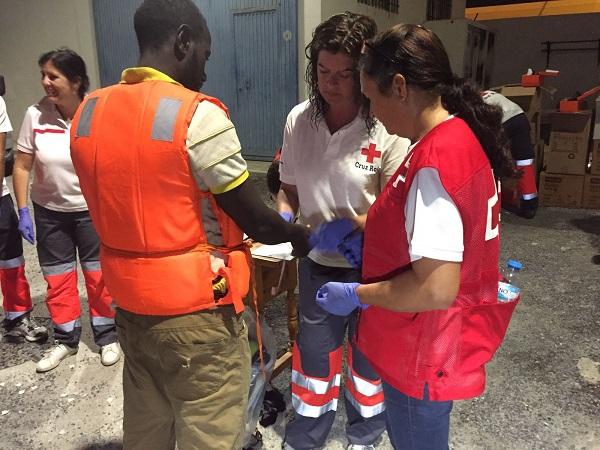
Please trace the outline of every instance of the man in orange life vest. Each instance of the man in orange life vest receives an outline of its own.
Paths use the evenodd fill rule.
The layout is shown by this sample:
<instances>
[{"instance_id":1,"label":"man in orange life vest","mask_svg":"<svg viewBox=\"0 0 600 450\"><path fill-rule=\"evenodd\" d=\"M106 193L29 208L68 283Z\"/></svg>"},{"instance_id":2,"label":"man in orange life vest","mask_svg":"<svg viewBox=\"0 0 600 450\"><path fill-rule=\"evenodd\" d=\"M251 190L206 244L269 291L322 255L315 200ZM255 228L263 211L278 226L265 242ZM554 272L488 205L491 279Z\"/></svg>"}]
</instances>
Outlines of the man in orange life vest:
<instances>
[{"instance_id":1,"label":"man in orange life vest","mask_svg":"<svg viewBox=\"0 0 600 450\"><path fill-rule=\"evenodd\" d=\"M308 254L308 230L304 226L287 223L263 203L249 182L246 164L240 154L240 144L226 107L218 100L197 92L206 79L205 64L210 54L211 38L205 19L191 0L145 0L135 13L134 24L140 50L139 66L124 70L120 84L95 91L84 100L74 119L71 138L72 157L91 215L102 243L101 261L107 287L116 301L119 338L126 356L123 375L124 403L124 448L148 449L191 448L230 449L239 447L250 375L247 333L240 315L249 284L250 264L249 250L242 241L243 230L251 237L267 244L291 241L298 255Z\"/></svg>"}]
</instances>

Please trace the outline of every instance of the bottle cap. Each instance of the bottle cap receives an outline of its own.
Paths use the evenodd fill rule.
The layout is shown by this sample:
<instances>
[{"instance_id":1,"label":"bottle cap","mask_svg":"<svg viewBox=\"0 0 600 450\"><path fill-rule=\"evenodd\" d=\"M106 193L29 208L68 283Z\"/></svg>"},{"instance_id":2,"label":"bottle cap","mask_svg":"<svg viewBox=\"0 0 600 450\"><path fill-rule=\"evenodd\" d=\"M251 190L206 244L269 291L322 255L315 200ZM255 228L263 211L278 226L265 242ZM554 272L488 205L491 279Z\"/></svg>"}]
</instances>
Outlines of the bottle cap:
<instances>
[{"instance_id":1,"label":"bottle cap","mask_svg":"<svg viewBox=\"0 0 600 450\"><path fill-rule=\"evenodd\" d=\"M518 260L510 259L509 259L507 263L507 267L518 271L522 269L523 267L523 266Z\"/></svg>"}]
</instances>

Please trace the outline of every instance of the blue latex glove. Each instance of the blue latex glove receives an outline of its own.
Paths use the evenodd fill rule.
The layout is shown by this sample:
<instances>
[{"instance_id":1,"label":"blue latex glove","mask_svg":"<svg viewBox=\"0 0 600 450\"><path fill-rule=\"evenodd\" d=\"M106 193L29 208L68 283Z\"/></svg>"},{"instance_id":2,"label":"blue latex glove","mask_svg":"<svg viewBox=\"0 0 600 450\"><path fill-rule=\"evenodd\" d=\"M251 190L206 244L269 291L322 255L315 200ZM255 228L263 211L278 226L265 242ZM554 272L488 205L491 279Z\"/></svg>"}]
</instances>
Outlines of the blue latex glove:
<instances>
[{"instance_id":1,"label":"blue latex glove","mask_svg":"<svg viewBox=\"0 0 600 450\"><path fill-rule=\"evenodd\" d=\"M344 316L348 315L357 308L366 309L369 305L361 303L356 292L356 288L361 284L356 283L328 282L321 287L317 292L316 297L316 301L319 306L328 312L335 315Z\"/></svg>"},{"instance_id":2,"label":"blue latex glove","mask_svg":"<svg viewBox=\"0 0 600 450\"><path fill-rule=\"evenodd\" d=\"M352 266L354 268L360 268L362 264L363 235L362 230L358 229L346 236L338 246L338 250Z\"/></svg>"},{"instance_id":3,"label":"blue latex glove","mask_svg":"<svg viewBox=\"0 0 600 450\"><path fill-rule=\"evenodd\" d=\"M285 221L289 223L293 223L294 221L294 215L292 212L288 211L281 211L283 212L279 212L279 214Z\"/></svg>"},{"instance_id":4,"label":"blue latex glove","mask_svg":"<svg viewBox=\"0 0 600 450\"><path fill-rule=\"evenodd\" d=\"M25 207L18 209L19 219L19 223L18 228L22 235L24 239L28 241L31 245L35 243L35 236L33 222L30 215L28 207Z\"/></svg>"},{"instance_id":5,"label":"blue latex glove","mask_svg":"<svg viewBox=\"0 0 600 450\"><path fill-rule=\"evenodd\" d=\"M342 218L321 224L315 231L315 246L319 249L333 251L337 251L339 246L344 238L354 230L356 224L351 220L347 218Z\"/></svg>"}]
</instances>

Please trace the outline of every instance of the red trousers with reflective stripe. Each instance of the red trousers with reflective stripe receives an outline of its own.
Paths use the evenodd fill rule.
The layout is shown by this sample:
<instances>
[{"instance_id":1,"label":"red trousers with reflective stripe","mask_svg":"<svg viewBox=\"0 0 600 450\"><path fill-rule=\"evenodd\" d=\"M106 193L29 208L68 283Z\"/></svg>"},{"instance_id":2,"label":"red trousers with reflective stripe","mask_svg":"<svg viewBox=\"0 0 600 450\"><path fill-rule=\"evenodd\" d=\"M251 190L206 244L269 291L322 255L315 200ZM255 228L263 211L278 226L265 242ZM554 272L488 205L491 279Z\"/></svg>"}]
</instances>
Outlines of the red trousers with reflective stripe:
<instances>
[{"instance_id":1,"label":"red trousers with reflective stripe","mask_svg":"<svg viewBox=\"0 0 600 450\"><path fill-rule=\"evenodd\" d=\"M526 165L519 165L519 161L517 161L517 170L522 174L518 181L518 188L519 196L524 199L528 200L537 197L538 193L536 183L536 176L535 169L533 161Z\"/></svg>"},{"instance_id":2,"label":"red trousers with reflective stripe","mask_svg":"<svg viewBox=\"0 0 600 450\"><path fill-rule=\"evenodd\" d=\"M112 308L112 300L103 283L99 259L99 240L87 211L73 212L62 212L50 210L34 203L37 238L37 250L40 263L47 285L46 303L54 326L55 337L60 341L72 346L77 345L81 327L80 322L81 310L76 271L78 255L84 277L95 340L98 345L104 345L116 341L116 329L114 323L115 312Z\"/></svg>"},{"instance_id":3,"label":"red trousers with reflective stripe","mask_svg":"<svg viewBox=\"0 0 600 450\"><path fill-rule=\"evenodd\" d=\"M289 422L285 431L285 442L295 450L318 448L325 444L336 414L342 377L343 346L347 332L349 343L355 328L357 312L345 317L330 315L315 303L316 290L329 281L351 282L360 280L360 273L352 269L328 267L317 264L308 258L302 258L299 264L299 300L298 304L299 330L293 351L292 374L292 401L295 412L294 420ZM349 367L345 383L344 401L347 418L346 432L348 441L353 444L368 445L375 443L385 428L385 420L383 394L379 378L361 352L351 344L346 347Z\"/></svg>"},{"instance_id":4,"label":"red trousers with reflective stripe","mask_svg":"<svg viewBox=\"0 0 600 450\"><path fill-rule=\"evenodd\" d=\"M522 175L518 182L518 191L519 197L528 200L537 196L537 191L535 167L535 155L531 141L530 128L529 122L525 114L519 114L504 122L503 126L510 143L510 148L512 156L516 163L517 169L521 171Z\"/></svg>"},{"instance_id":5,"label":"red trousers with reflective stripe","mask_svg":"<svg viewBox=\"0 0 600 450\"><path fill-rule=\"evenodd\" d=\"M16 268L6 269L4 268L0 269L0 281L3 297L3 306L5 313L22 313L30 311L32 308L29 285L25 276L25 267L22 265Z\"/></svg>"},{"instance_id":6,"label":"red trousers with reflective stripe","mask_svg":"<svg viewBox=\"0 0 600 450\"><path fill-rule=\"evenodd\" d=\"M0 284L3 297L3 307L6 316L11 319L32 309L29 285L25 276L25 265L23 254L22 238L18 228L18 220L11 196L8 194L0 197Z\"/></svg>"}]
</instances>

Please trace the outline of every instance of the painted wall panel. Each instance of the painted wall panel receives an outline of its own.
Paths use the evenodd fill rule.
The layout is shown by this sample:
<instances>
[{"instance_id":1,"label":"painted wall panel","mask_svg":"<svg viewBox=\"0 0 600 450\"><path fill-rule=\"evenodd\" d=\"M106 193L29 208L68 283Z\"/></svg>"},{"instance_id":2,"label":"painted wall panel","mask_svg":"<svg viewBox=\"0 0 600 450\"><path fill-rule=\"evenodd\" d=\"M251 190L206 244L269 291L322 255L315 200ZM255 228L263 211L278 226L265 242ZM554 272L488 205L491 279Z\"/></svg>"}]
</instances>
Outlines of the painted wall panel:
<instances>
[{"instance_id":1,"label":"painted wall panel","mask_svg":"<svg viewBox=\"0 0 600 450\"><path fill-rule=\"evenodd\" d=\"M28 0L0 0L0 73L5 76L7 92L4 97L13 127L17 136L26 108L41 99L44 93L40 83L40 74L37 60L42 53L63 46L69 47L81 55L86 63L91 89L95 89L99 84L98 67L92 13L91 0L56 0L50 1Z\"/></svg>"},{"instance_id":2,"label":"painted wall panel","mask_svg":"<svg viewBox=\"0 0 600 450\"><path fill-rule=\"evenodd\" d=\"M212 43L212 53L206 68L207 80L201 91L219 98L227 105L241 141L244 156L254 159L271 160L276 148L281 145L282 129L287 113L297 101L297 0L194 0L206 18L211 33ZM138 51L133 28L133 13L142 0L94 0L102 80L103 85L117 82L123 68L136 64Z\"/></svg>"},{"instance_id":3,"label":"painted wall panel","mask_svg":"<svg viewBox=\"0 0 600 450\"><path fill-rule=\"evenodd\" d=\"M117 83L120 79L123 69L136 65L139 53L133 26L133 17L136 10L143 0L93 0L94 21L98 38L97 43L100 78L101 85L105 86Z\"/></svg>"},{"instance_id":4,"label":"painted wall panel","mask_svg":"<svg viewBox=\"0 0 600 450\"><path fill-rule=\"evenodd\" d=\"M496 85L519 82L521 74L530 67L536 70L544 69L546 65L546 55L542 50L542 41L597 40L599 36L600 13L584 14L486 21L485 25L496 33L496 52L491 84ZM548 95L543 96L545 108L554 108L560 99L574 95L576 91L583 92L592 87L600 84L600 71L598 61L598 50L580 50L578 51L559 51L551 53L550 68L560 70L560 77L547 79L547 85L558 89L552 98ZM573 49L584 45L572 45ZM598 48L592 44L587 46Z\"/></svg>"}]
</instances>

